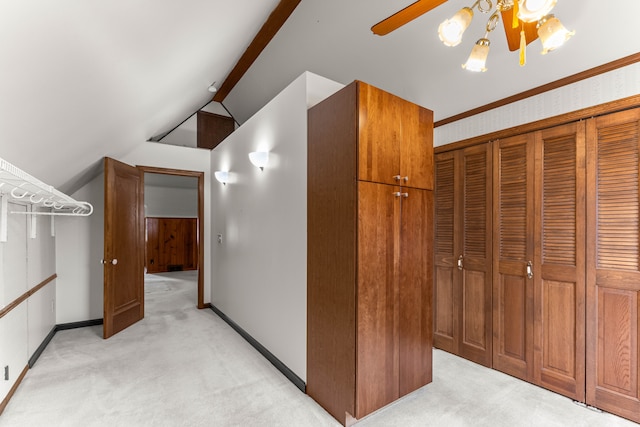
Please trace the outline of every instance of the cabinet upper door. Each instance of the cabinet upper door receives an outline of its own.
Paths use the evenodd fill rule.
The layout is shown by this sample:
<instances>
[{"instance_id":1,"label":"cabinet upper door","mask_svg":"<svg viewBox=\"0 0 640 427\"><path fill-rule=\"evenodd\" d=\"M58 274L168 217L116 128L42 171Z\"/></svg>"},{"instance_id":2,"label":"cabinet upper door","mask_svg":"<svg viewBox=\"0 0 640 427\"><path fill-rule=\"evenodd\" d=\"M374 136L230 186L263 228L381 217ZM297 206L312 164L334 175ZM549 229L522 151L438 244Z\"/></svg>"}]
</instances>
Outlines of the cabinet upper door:
<instances>
[{"instance_id":1,"label":"cabinet upper door","mask_svg":"<svg viewBox=\"0 0 640 427\"><path fill-rule=\"evenodd\" d=\"M364 83L358 82L358 129L359 133L358 152L358 180L391 184L399 184L418 188L433 189L433 115L431 111Z\"/></svg>"}]
</instances>

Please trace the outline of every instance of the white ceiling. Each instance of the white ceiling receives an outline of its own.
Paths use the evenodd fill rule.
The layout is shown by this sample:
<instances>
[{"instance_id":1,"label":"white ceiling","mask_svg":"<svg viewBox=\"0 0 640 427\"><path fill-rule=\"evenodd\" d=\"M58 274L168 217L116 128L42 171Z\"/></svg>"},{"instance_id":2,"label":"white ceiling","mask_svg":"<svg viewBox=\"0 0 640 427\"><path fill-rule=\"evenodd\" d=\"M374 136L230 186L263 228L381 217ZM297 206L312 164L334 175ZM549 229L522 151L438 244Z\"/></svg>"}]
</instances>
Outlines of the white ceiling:
<instances>
[{"instance_id":1,"label":"white ceiling","mask_svg":"<svg viewBox=\"0 0 640 427\"><path fill-rule=\"evenodd\" d=\"M150 138L173 128L212 98L206 88L214 81L221 84L279 0L111 0L0 0L0 156L44 181L63 189L107 155L118 158ZM640 51L640 31L636 20L640 13L640 0L622 0L615 2L559 0L554 12L576 35L560 50L541 57L539 40L529 45L527 66L519 68L517 52L508 52L500 27L490 37L492 44L486 74L472 74L460 68L475 41L484 34L485 15L477 14L460 47L445 48L435 35L438 23L472 1L452 0L385 37L372 35L370 26L412 2L412 0L303 0L284 26L223 103L241 124L305 70L346 84L357 78L433 109L438 120Z\"/></svg>"}]
</instances>

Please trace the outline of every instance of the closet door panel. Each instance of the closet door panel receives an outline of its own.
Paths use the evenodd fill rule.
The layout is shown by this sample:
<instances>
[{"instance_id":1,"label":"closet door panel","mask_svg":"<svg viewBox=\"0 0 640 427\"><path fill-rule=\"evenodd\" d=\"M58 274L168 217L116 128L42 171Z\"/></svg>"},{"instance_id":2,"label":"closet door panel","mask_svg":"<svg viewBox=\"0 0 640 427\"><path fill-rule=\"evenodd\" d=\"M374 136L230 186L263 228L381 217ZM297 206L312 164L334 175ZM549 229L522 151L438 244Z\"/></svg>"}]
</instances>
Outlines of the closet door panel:
<instances>
[{"instance_id":1,"label":"closet door panel","mask_svg":"<svg viewBox=\"0 0 640 427\"><path fill-rule=\"evenodd\" d=\"M529 262L533 260L533 225L534 213L533 194L534 158L532 133L494 142L493 174L494 196L494 237L493 319L494 323L493 358L494 368L528 381L532 379L533 361L533 284L527 273Z\"/></svg>"},{"instance_id":2,"label":"closet door panel","mask_svg":"<svg viewBox=\"0 0 640 427\"><path fill-rule=\"evenodd\" d=\"M536 133L536 177L540 184L536 190L536 208L534 278L535 300L535 358L535 383L580 401L584 401L585 391L585 249L585 216L584 211L585 189L585 133L584 123L572 123Z\"/></svg>"},{"instance_id":3,"label":"closet door panel","mask_svg":"<svg viewBox=\"0 0 640 427\"><path fill-rule=\"evenodd\" d=\"M443 350L456 353L457 351L457 342L454 331L457 324L457 305L454 301L453 291L454 287L453 282L453 267L449 267L435 266L435 282L434 297L435 301L434 308L434 346Z\"/></svg>"},{"instance_id":4,"label":"closet door panel","mask_svg":"<svg viewBox=\"0 0 640 427\"><path fill-rule=\"evenodd\" d=\"M587 403L636 421L640 423L639 357L638 298L640 294L640 228L639 224L640 204L639 186L640 136L640 110L636 109L588 120L587 125L587 169L588 187L594 189L587 201L588 216L587 263Z\"/></svg>"},{"instance_id":5,"label":"closet door panel","mask_svg":"<svg viewBox=\"0 0 640 427\"><path fill-rule=\"evenodd\" d=\"M491 342L487 340L486 332L487 324L487 309L486 304L487 296L487 292L486 288L488 281L484 272L470 271L465 271L463 280L462 317L462 335L461 337L462 345L474 349L484 352L491 346Z\"/></svg>"},{"instance_id":6,"label":"closet door panel","mask_svg":"<svg viewBox=\"0 0 640 427\"><path fill-rule=\"evenodd\" d=\"M403 396L432 381L433 316L431 311L432 303L432 267L433 251L432 247L433 201L433 193L427 190L402 188L402 191L406 197L402 196L400 213L401 225L400 235L399 306L399 395Z\"/></svg>"},{"instance_id":7,"label":"closet door panel","mask_svg":"<svg viewBox=\"0 0 640 427\"><path fill-rule=\"evenodd\" d=\"M454 224L459 223L459 208L456 208L456 185L460 184L455 180L456 172L456 152L447 152L436 155L435 168L435 210L434 267L435 271L434 308L434 346L449 352L458 354L460 283L460 276L456 263L461 252L460 248L459 227Z\"/></svg>"},{"instance_id":8,"label":"closet door panel","mask_svg":"<svg viewBox=\"0 0 640 427\"><path fill-rule=\"evenodd\" d=\"M491 160L490 143L468 148L460 153L461 197L459 224L463 266L461 290L460 314L461 320L459 354L463 357L486 366L492 366L492 266L491 223L492 213Z\"/></svg>"},{"instance_id":9,"label":"closet door panel","mask_svg":"<svg viewBox=\"0 0 640 427\"><path fill-rule=\"evenodd\" d=\"M537 382L549 389L559 389L572 397L578 393L575 380L577 374L579 373L576 368L576 293L576 283L547 280L542 280L542 286L541 297L542 301L541 314L542 320L535 325L541 329L542 340L538 363L536 368ZM583 382L579 389L584 390ZM583 367L584 363L579 364Z\"/></svg>"},{"instance_id":10,"label":"closet door panel","mask_svg":"<svg viewBox=\"0 0 640 427\"><path fill-rule=\"evenodd\" d=\"M398 290L399 238L400 198L393 194L400 191L399 187L366 182L358 182L357 309L356 378L356 403L354 416L358 419L389 403L398 398L398 314L399 294Z\"/></svg>"}]
</instances>

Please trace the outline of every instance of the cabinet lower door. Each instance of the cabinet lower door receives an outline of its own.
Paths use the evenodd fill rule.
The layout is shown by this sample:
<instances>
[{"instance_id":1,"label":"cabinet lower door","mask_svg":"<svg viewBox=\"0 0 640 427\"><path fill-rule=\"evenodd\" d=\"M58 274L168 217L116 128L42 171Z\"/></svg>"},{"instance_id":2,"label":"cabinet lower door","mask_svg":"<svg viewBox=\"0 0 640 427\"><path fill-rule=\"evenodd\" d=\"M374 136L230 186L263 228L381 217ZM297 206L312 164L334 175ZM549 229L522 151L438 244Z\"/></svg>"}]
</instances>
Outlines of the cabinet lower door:
<instances>
[{"instance_id":1,"label":"cabinet lower door","mask_svg":"<svg viewBox=\"0 0 640 427\"><path fill-rule=\"evenodd\" d=\"M399 395L398 372L398 313L397 309L399 296L397 269L399 262L398 250L399 240L400 188L390 185L367 182L358 182L358 233L357 276L357 322L355 412L354 417L359 419L397 399Z\"/></svg>"},{"instance_id":2,"label":"cabinet lower door","mask_svg":"<svg viewBox=\"0 0 640 427\"><path fill-rule=\"evenodd\" d=\"M433 317L432 310L432 268L433 252L432 248L433 200L433 191L403 188L400 203L401 228L400 233L399 291L398 319L399 395L403 396L431 382L432 378Z\"/></svg>"},{"instance_id":3,"label":"cabinet lower door","mask_svg":"<svg viewBox=\"0 0 640 427\"><path fill-rule=\"evenodd\" d=\"M640 109L636 109L588 120L587 125L587 172L588 186L596 191L588 193L587 206L588 220L587 275L587 403L612 413L640 422L640 360L639 356L640 334L639 315L640 293L640 193Z\"/></svg>"}]
</instances>

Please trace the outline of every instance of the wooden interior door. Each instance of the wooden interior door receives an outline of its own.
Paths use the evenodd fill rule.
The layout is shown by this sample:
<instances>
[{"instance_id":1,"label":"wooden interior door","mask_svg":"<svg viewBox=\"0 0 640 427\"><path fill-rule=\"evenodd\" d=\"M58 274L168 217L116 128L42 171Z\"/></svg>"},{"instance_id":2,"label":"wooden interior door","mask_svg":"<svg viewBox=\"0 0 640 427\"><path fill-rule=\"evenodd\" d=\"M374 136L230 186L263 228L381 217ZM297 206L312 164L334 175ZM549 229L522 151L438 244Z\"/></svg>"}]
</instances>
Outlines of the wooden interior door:
<instances>
[{"instance_id":1,"label":"wooden interior door","mask_svg":"<svg viewBox=\"0 0 640 427\"><path fill-rule=\"evenodd\" d=\"M493 368L530 382L533 375L533 312L534 295L533 282L527 273L533 261L534 187L534 134L525 134L494 142L493 155L494 214L493 223L494 232L493 247L493 334Z\"/></svg>"},{"instance_id":2,"label":"wooden interior door","mask_svg":"<svg viewBox=\"0 0 640 427\"><path fill-rule=\"evenodd\" d=\"M104 312L103 335L105 339L121 331L144 317L144 283L143 272L144 263L143 252L144 228L143 189L141 184L142 174L137 168L106 157L104 167L105 171L104 244Z\"/></svg>"},{"instance_id":3,"label":"wooden interior door","mask_svg":"<svg viewBox=\"0 0 640 427\"><path fill-rule=\"evenodd\" d=\"M397 308L399 304L398 280L400 221L400 187L367 182L358 182L358 229L357 286L356 399L354 418L358 419L395 400L399 395L398 325L399 321Z\"/></svg>"},{"instance_id":4,"label":"wooden interior door","mask_svg":"<svg viewBox=\"0 0 640 427\"><path fill-rule=\"evenodd\" d=\"M400 230L399 295L398 315L399 321L398 331L399 359L399 395L403 396L431 382L432 377L433 314L431 309L433 302L432 275L433 251L432 247L433 235L433 192L428 190L403 188L400 203L400 212L401 226Z\"/></svg>"},{"instance_id":5,"label":"wooden interior door","mask_svg":"<svg viewBox=\"0 0 640 427\"><path fill-rule=\"evenodd\" d=\"M456 203L461 199L455 195L459 193L459 182L456 178L457 158L457 152L451 151L436 155L434 168L435 174L434 268L434 346L454 354L459 354L459 325L461 277L457 269L456 264L461 248L458 217L460 209Z\"/></svg>"},{"instance_id":6,"label":"wooden interior door","mask_svg":"<svg viewBox=\"0 0 640 427\"><path fill-rule=\"evenodd\" d=\"M546 388L583 402L585 395L585 182L585 127L582 121L536 132L536 181L536 207L534 272L535 310L534 382Z\"/></svg>"},{"instance_id":7,"label":"wooden interior door","mask_svg":"<svg viewBox=\"0 0 640 427\"><path fill-rule=\"evenodd\" d=\"M639 222L640 210L640 170L640 108L587 120L587 176L589 192L587 202L588 221L587 256L587 403L602 409L640 422L639 334L640 260Z\"/></svg>"},{"instance_id":8,"label":"wooden interior door","mask_svg":"<svg viewBox=\"0 0 640 427\"><path fill-rule=\"evenodd\" d=\"M491 169L492 156L489 143L465 149L459 153L460 188L457 193L460 199L459 205L460 213L455 215L460 243L459 252L462 256L461 265L462 269L457 271L461 278L459 297L459 352L460 356L486 366L492 366L492 240L491 236L492 206Z\"/></svg>"}]
</instances>

